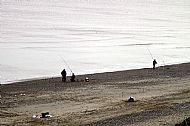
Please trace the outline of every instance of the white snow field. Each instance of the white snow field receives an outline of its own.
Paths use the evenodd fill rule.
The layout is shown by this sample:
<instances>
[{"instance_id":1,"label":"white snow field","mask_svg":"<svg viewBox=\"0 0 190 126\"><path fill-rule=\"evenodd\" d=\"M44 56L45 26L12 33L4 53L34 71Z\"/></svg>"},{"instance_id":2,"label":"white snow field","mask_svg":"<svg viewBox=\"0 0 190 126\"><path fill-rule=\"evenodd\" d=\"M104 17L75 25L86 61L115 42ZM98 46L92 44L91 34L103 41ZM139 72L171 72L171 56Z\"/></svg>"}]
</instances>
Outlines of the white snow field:
<instances>
[{"instance_id":1,"label":"white snow field","mask_svg":"<svg viewBox=\"0 0 190 126\"><path fill-rule=\"evenodd\" d=\"M1 0L1 19L0 62L0 83L3 84L26 79L59 76L62 69L66 68L68 75L71 75L69 68L76 74L82 74L103 72L152 67L152 57L156 59L159 66L179 63L190 62L190 0Z\"/></svg>"}]
</instances>

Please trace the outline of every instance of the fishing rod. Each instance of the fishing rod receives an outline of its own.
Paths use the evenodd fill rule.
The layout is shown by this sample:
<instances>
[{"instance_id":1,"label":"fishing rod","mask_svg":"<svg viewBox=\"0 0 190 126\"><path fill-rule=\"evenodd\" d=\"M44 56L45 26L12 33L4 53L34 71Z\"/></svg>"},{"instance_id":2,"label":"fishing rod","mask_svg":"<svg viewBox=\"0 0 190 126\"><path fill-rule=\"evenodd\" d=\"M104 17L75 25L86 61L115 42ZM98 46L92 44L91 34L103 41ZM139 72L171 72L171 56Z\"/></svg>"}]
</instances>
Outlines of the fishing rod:
<instances>
[{"instance_id":1,"label":"fishing rod","mask_svg":"<svg viewBox=\"0 0 190 126\"><path fill-rule=\"evenodd\" d=\"M72 74L73 72L67 63L61 55L58 56L63 60L63 61L67 67L68 67Z\"/></svg>"},{"instance_id":2,"label":"fishing rod","mask_svg":"<svg viewBox=\"0 0 190 126\"><path fill-rule=\"evenodd\" d=\"M154 59L152 55L152 54L148 48L147 49L152 59Z\"/></svg>"},{"instance_id":3,"label":"fishing rod","mask_svg":"<svg viewBox=\"0 0 190 126\"><path fill-rule=\"evenodd\" d=\"M165 74L165 65L164 56L163 58L163 66L164 76ZM147 48L148 51L152 59L154 59L152 54L150 50Z\"/></svg>"}]
</instances>

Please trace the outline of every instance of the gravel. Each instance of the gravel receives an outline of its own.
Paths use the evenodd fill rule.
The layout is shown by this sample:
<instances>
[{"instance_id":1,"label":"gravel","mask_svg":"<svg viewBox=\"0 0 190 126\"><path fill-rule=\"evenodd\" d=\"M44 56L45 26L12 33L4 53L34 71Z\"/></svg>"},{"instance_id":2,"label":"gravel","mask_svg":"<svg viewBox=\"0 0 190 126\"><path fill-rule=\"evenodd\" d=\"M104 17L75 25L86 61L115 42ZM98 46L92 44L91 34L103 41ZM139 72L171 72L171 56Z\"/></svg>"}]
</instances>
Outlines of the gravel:
<instances>
[{"instance_id":1,"label":"gravel","mask_svg":"<svg viewBox=\"0 0 190 126\"><path fill-rule=\"evenodd\" d=\"M156 118L163 116L167 116L182 111L189 109L190 109L190 102L187 103L179 104L172 107L167 107L162 109L152 110L148 110L136 113L134 113L123 115L116 117L110 118L103 120L97 121L99 122L94 122L89 124L79 125L82 126L120 126L128 124L132 124L138 122L144 122L144 121Z\"/></svg>"}]
</instances>

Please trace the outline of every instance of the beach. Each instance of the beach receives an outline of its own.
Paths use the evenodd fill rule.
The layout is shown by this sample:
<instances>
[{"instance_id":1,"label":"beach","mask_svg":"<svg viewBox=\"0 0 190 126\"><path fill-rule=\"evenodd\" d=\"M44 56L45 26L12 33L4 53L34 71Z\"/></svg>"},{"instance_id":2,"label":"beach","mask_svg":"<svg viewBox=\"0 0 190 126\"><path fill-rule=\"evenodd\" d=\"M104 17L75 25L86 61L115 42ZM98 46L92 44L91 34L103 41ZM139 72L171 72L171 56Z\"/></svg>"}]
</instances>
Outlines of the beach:
<instances>
[{"instance_id":1,"label":"beach","mask_svg":"<svg viewBox=\"0 0 190 126\"><path fill-rule=\"evenodd\" d=\"M89 0L1 0L1 16L0 63L0 125L5 126L154 126L172 126L183 121L185 118L190 117L190 55L190 15L190 1L186 0ZM62 82L60 73L64 68L67 72L67 82ZM76 82L70 82L70 77L74 71L76 78ZM154 58L158 62L155 70L151 69ZM127 102L130 97L134 97L134 102ZM49 113L47 118L40 118L45 114ZM89 77L89 82L85 82L85 77Z\"/></svg>"},{"instance_id":2,"label":"beach","mask_svg":"<svg viewBox=\"0 0 190 126\"><path fill-rule=\"evenodd\" d=\"M81 75L76 76L76 82L69 82L69 77L67 77L67 82L62 82L60 77L49 78L30 80L8 84L1 84L0 91L1 95L0 114L0 125L5 126L34 126L38 125L57 126L153 126L172 126L190 116L190 63L184 63L182 64L170 65L157 67L155 70L148 68L130 70ZM45 118L40 118L41 113L48 112L53 117ZM135 102L127 102L130 97L134 97ZM87 77L89 78L89 82L83 81Z\"/></svg>"}]
</instances>

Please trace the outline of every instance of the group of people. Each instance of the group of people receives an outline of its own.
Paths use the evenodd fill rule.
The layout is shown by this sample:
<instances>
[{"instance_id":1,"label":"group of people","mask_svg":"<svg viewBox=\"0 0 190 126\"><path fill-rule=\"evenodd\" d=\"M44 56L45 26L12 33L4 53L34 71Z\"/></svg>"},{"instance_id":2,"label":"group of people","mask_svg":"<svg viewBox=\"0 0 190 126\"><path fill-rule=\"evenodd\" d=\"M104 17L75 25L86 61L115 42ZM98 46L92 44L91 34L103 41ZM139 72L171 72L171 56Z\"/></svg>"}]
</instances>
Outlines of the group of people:
<instances>
[{"instance_id":1,"label":"group of people","mask_svg":"<svg viewBox=\"0 0 190 126\"><path fill-rule=\"evenodd\" d=\"M67 74L65 69L63 69L62 73L61 71L62 78L62 82L66 82L66 76ZM70 79L71 82L75 82L75 76L73 72L72 75Z\"/></svg>"},{"instance_id":2,"label":"group of people","mask_svg":"<svg viewBox=\"0 0 190 126\"><path fill-rule=\"evenodd\" d=\"M62 82L66 82L66 76L67 74L65 69L63 69L62 73L61 71L62 78ZM73 72L72 75L70 79L71 82L75 82L75 76ZM155 69L155 67L157 63L157 62L154 58L153 63L153 69ZM89 80L88 79L88 81L89 81Z\"/></svg>"}]
</instances>

